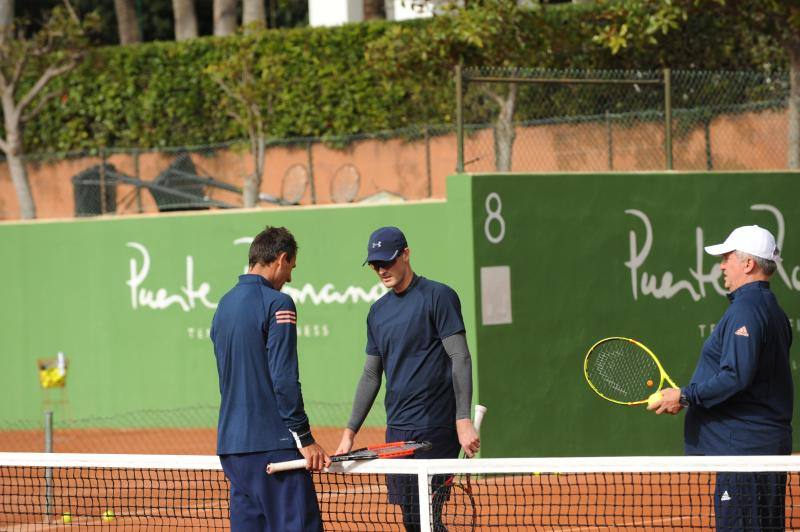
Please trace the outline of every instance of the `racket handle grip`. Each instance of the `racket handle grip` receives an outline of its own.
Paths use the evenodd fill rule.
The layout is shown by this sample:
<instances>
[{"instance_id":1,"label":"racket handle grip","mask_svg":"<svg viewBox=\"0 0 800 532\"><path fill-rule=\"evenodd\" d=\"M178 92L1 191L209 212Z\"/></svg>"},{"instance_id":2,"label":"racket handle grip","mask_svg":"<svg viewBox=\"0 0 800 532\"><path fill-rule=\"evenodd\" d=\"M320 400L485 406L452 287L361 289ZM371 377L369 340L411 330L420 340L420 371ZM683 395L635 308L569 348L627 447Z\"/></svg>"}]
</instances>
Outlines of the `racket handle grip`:
<instances>
[{"instance_id":1,"label":"racket handle grip","mask_svg":"<svg viewBox=\"0 0 800 532\"><path fill-rule=\"evenodd\" d=\"M306 468L307 463L305 459L298 459L289 461L273 463L268 464L266 471L269 474L274 474L274 473L292 470L302 469Z\"/></svg>"},{"instance_id":2,"label":"racket handle grip","mask_svg":"<svg viewBox=\"0 0 800 532\"><path fill-rule=\"evenodd\" d=\"M475 430L479 432L482 421L487 409L485 406L478 404L475 405L474 424Z\"/></svg>"}]
</instances>

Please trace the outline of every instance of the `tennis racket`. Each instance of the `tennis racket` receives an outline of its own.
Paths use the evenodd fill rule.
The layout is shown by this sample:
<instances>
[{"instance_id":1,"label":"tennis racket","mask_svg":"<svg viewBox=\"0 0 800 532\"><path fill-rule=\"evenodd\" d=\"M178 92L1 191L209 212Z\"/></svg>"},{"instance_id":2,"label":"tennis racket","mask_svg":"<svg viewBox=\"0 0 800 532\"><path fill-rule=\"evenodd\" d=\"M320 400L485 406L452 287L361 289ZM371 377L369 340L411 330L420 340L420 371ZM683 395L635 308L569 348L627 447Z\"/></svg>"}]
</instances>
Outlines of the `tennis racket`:
<instances>
[{"instance_id":1,"label":"tennis racket","mask_svg":"<svg viewBox=\"0 0 800 532\"><path fill-rule=\"evenodd\" d=\"M648 397L664 387L665 382L674 387L678 387L668 375L654 353L642 343L632 339L620 337L611 337L596 342L587 352L584 363L584 375L588 384L599 396L613 403L625 405L637 405L647 403Z\"/></svg>"},{"instance_id":2,"label":"tennis racket","mask_svg":"<svg viewBox=\"0 0 800 532\"><path fill-rule=\"evenodd\" d=\"M449 531L471 531L475 529L477 517L477 512L471 486L470 473L461 475L452 475L445 480L444 484L436 489L432 498L432 512L435 523L440 519L442 525ZM484 405L476 405L473 423L477 432L479 432L482 421L487 409Z\"/></svg>"},{"instance_id":3,"label":"tennis racket","mask_svg":"<svg viewBox=\"0 0 800 532\"><path fill-rule=\"evenodd\" d=\"M334 455L330 457L332 462L342 462L347 461L397 458L410 456L418 451L431 449L431 443L423 441L400 441L370 446L339 455ZM266 471L269 475L278 472L306 468L306 459L298 459L289 461L268 464Z\"/></svg>"}]
</instances>

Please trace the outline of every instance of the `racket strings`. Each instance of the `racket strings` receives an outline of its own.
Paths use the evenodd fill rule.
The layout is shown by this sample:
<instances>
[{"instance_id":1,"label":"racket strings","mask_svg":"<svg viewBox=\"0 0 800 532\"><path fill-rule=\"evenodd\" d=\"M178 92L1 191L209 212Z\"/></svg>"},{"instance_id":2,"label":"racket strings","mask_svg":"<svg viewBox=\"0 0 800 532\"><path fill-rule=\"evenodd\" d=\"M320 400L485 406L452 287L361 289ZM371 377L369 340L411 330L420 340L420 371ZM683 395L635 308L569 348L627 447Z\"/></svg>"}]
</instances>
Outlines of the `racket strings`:
<instances>
[{"instance_id":1,"label":"racket strings","mask_svg":"<svg viewBox=\"0 0 800 532\"><path fill-rule=\"evenodd\" d=\"M588 379L600 394L609 399L620 402L634 402L645 401L648 396L660 388L661 380L661 371L652 356L639 346L627 340L621 339L610 339L596 346L588 356L586 372Z\"/></svg>"}]
</instances>

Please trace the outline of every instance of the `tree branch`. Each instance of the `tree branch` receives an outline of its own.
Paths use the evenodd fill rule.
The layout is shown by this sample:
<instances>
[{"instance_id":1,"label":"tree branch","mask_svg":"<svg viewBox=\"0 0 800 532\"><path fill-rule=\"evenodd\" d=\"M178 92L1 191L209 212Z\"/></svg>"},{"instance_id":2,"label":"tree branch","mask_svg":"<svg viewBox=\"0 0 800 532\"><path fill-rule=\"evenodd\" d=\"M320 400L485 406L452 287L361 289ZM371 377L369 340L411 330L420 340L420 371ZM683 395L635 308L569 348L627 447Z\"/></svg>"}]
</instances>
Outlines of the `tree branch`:
<instances>
[{"instance_id":1,"label":"tree branch","mask_svg":"<svg viewBox=\"0 0 800 532\"><path fill-rule=\"evenodd\" d=\"M77 14L70 3L69 0L63 0L63 4L73 20L74 21L80 24L80 20Z\"/></svg>"},{"instance_id":2,"label":"tree branch","mask_svg":"<svg viewBox=\"0 0 800 532\"><path fill-rule=\"evenodd\" d=\"M35 84L20 101L18 105L18 110L21 112L38 94L51 80L69 71L75 67L76 63L74 59L70 59L66 64L57 67L51 66L45 71Z\"/></svg>"},{"instance_id":3,"label":"tree branch","mask_svg":"<svg viewBox=\"0 0 800 532\"><path fill-rule=\"evenodd\" d=\"M485 88L484 91L485 94L495 101L495 102L501 109L505 104L505 98L502 97L497 93L491 89Z\"/></svg>"},{"instance_id":4,"label":"tree branch","mask_svg":"<svg viewBox=\"0 0 800 532\"><path fill-rule=\"evenodd\" d=\"M242 96L237 94L218 77L214 76L213 78L218 85L222 88L223 92L242 106L246 110L248 110L249 104ZM231 109L226 110L234 119L239 121L242 124L247 124L248 121Z\"/></svg>"},{"instance_id":5,"label":"tree branch","mask_svg":"<svg viewBox=\"0 0 800 532\"><path fill-rule=\"evenodd\" d=\"M32 119L39 114L47 103L59 95L59 91L54 90L51 91L41 98L39 100L34 108L30 111L22 115L22 121L26 122Z\"/></svg>"},{"instance_id":6,"label":"tree branch","mask_svg":"<svg viewBox=\"0 0 800 532\"><path fill-rule=\"evenodd\" d=\"M14 69L9 86L13 92L14 91L20 79L25 66L26 66L28 61L29 55L24 49L18 62L15 64Z\"/></svg>"},{"instance_id":7,"label":"tree branch","mask_svg":"<svg viewBox=\"0 0 800 532\"><path fill-rule=\"evenodd\" d=\"M2 70L2 68L0 68L0 93L4 93L9 90L10 90L4 74Z\"/></svg>"},{"instance_id":8,"label":"tree branch","mask_svg":"<svg viewBox=\"0 0 800 532\"><path fill-rule=\"evenodd\" d=\"M0 139L0 150L7 154L10 152L10 147L8 143L3 139Z\"/></svg>"}]
</instances>

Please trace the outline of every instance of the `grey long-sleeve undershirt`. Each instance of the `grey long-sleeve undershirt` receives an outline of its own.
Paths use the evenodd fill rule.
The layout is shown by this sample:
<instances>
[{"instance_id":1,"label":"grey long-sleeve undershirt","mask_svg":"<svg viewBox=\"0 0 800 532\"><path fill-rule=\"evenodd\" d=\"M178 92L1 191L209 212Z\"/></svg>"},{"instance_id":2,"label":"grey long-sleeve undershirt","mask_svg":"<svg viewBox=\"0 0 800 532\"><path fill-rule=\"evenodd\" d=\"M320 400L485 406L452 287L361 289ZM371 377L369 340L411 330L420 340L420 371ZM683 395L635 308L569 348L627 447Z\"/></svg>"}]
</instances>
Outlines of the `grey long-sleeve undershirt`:
<instances>
[{"instance_id":1,"label":"grey long-sleeve undershirt","mask_svg":"<svg viewBox=\"0 0 800 532\"><path fill-rule=\"evenodd\" d=\"M452 378L456 404L456 419L469 419L472 394L472 378L471 357L467 344L465 333L461 332L445 338L442 342L446 352L451 359L452 369ZM357 433L373 404L381 385L383 369L381 356L367 355L362 375L358 383L350 419L346 427Z\"/></svg>"}]
</instances>

